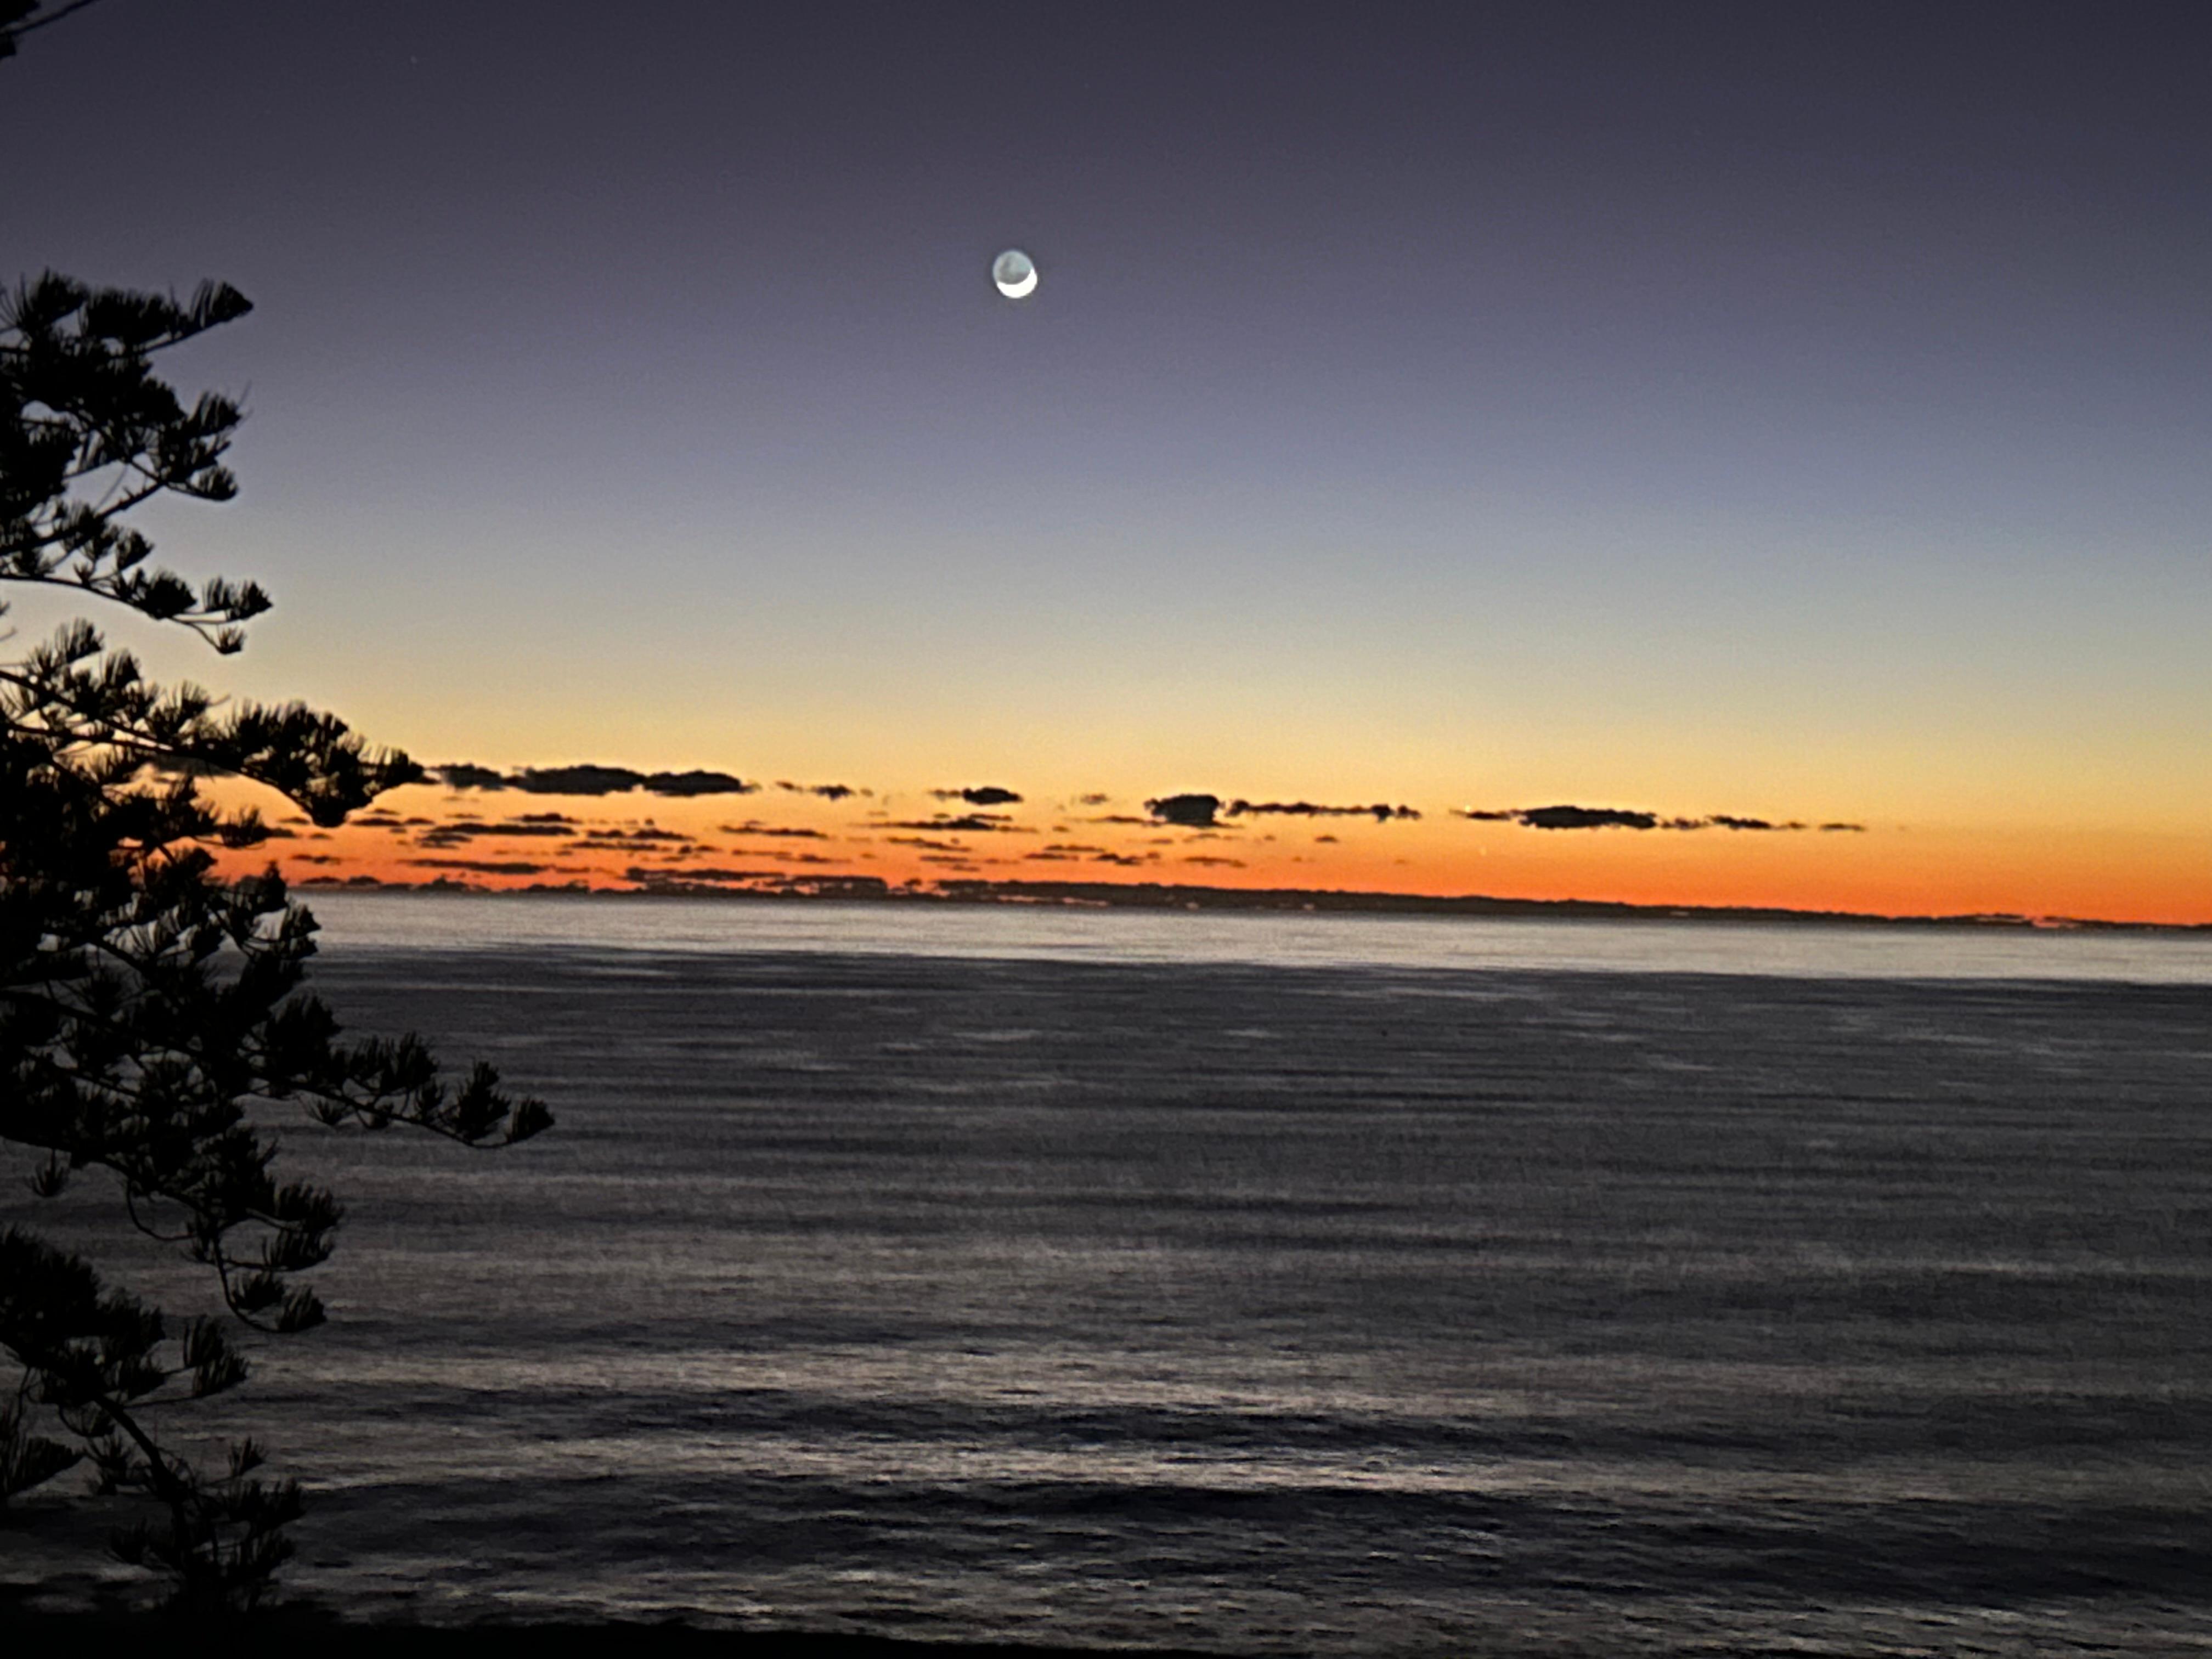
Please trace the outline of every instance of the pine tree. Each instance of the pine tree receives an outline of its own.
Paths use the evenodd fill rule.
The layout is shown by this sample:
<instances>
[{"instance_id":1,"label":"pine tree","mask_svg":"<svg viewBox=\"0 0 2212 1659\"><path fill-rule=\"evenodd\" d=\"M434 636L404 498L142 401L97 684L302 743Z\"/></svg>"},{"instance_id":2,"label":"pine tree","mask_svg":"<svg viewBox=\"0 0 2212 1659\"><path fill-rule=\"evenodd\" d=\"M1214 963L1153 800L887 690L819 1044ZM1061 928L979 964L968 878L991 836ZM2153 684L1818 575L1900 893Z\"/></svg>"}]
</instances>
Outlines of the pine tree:
<instances>
[{"instance_id":1,"label":"pine tree","mask_svg":"<svg viewBox=\"0 0 2212 1659\"><path fill-rule=\"evenodd\" d=\"M422 773L404 755L368 749L339 720L299 706L227 705L195 686L157 687L83 619L0 669L0 1148L21 1149L33 1192L52 1199L79 1177L106 1178L119 1194L117 1219L203 1263L230 1316L180 1319L101 1279L88 1262L18 1226L0 1232L0 1351L17 1370L11 1401L0 1408L0 1503L84 1462L100 1492L144 1494L161 1519L117 1535L118 1555L169 1573L180 1606L203 1611L252 1606L289 1551L283 1528L301 1512L297 1484L259 1479L260 1449L242 1440L217 1469L200 1468L161 1443L151 1424L161 1407L234 1389L248 1374L234 1328L292 1335L322 1322L323 1305L295 1276L328 1257L341 1212L331 1193L277 1175L264 1103L295 1101L330 1127L414 1125L475 1147L514 1143L550 1123L541 1102L509 1097L483 1064L452 1084L419 1041L347 1041L327 1007L301 988L316 926L276 873L222 879L215 849L252 848L268 834L255 811L222 807L204 793L202 780L224 775L272 788L325 827ZM88 287L49 273L0 298L0 581L55 587L195 633L227 655L270 601L252 583L190 582L158 565L127 514L158 495L223 501L236 488L222 461L242 412L234 401L206 394L187 407L152 371L156 354L246 313L248 302L228 286L204 286L188 301Z\"/></svg>"},{"instance_id":2,"label":"pine tree","mask_svg":"<svg viewBox=\"0 0 2212 1659\"><path fill-rule=\"evenodd\" d=\"M15 55L21 36L51 24L94 4L96 0L60 0L51 7L42 3L42 0L0 0L0 59Z\"/></svg>"}]
</instances>

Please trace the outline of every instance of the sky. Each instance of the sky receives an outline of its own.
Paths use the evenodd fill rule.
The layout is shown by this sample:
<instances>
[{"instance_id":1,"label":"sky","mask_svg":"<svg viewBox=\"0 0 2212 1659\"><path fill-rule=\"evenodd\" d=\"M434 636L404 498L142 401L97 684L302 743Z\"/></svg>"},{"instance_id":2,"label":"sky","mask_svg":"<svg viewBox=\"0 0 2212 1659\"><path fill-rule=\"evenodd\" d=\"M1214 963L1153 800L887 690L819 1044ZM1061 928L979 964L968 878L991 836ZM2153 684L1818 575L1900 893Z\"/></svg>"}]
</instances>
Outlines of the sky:
<instances>
[{"instance_id":1,"label":"sky","mask_svg":"<svg viewBox=\"0 0 2212 1659\"><path fill-rule=\"evenodd\" d=\"M0 66L0 279L54 268L95 283L164 289L228 280L257 310L169 360L179 384L243 393L237 501L142 515L173 566L261 581L278 603L234 660L113 621L151 667L249 698L305 698L439 770L326 841L302 825L267 848L296 878L784 886L803 878L1137 880L1875 911L2212 920L2212 120L2203 96L2212 29L2195 6L901 6L636 4L100 0ZM988 269L1011 246L1037 261L1037 292L1006 301Z\"/></svg>"}]
</instances>

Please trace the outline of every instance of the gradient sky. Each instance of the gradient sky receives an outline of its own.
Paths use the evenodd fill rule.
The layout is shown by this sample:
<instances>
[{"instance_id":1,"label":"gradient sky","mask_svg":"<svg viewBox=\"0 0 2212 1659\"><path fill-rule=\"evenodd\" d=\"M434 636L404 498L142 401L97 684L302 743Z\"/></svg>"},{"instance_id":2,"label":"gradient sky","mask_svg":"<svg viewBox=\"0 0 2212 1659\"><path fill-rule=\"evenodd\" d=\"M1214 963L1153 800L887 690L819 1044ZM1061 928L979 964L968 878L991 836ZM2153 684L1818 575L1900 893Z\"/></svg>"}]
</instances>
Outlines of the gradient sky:
<instances>
[{"instance_id":1,"label":"gradient sky","mask_svg":"<svg viewBox=\"0 0 2212 1659\"><path fill-rule=\"evenodd\" d=\"M163 509L147 526L185 571L258 578L279 602L229 665L116 626L155 666L260 697L304 696L429 763L723 770L767 788L721 800L399 791L398 817L563 811L585 826L675 829L659 864L733 869L742 823L819 830L823 868L923 878L945 872L882 826L959 814L930 788L1006 787L1012 830L951 837L969 872L2212 921L2212 31L2197 6L799 7L104 0L0 64L0 276L55 267L94 282L165 288L230 280L258 311L172 360L179 382L245 392L238 502ZM628 866L549 836L424 849L417 827L342 832L320 868L422 880L445 856L603 879ZM1188 791L1257 802L1410 803L1420 819L1247 817L1222 831L1097 822ZM1544 829L1453 815L1563 804L1863 830ZM1007 245L1037 258L1036 297L998 299L987 265ZM776 778L872 789L840 803L774 788ZM1149 866L1029 858L1050 845L1091 847Z\"/></svg>"}]
</instances>

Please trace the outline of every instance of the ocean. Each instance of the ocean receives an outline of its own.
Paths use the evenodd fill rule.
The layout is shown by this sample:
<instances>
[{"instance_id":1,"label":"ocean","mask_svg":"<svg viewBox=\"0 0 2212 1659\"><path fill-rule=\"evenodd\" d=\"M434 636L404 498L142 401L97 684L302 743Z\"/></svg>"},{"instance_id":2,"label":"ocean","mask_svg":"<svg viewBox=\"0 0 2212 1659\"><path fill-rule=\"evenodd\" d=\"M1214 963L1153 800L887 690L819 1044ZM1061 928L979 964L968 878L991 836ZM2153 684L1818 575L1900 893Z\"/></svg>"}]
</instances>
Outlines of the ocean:
<instances>
[{"instance_id":1,"label":"ocean","mask_svg":"<svg viewBox=\"0 0 2212 1659\"><path fill-rule=\"evenodd\" d=\"M337 1254L316 1276L331 1324L258 1347L246 1387L175 1416L173 1431L252 1432L310 1493L286 1592L366 1620L616 1619L1247 1654L2183 1654L2212 1648L2212 938L2114 933L1106 911L1015 907L313 895L325 939L314 980L353 1030L421 1030L452 1061L482 1055L556 1108L558 1127L520 1148L476 1154L416 1134L335 1136L284 1116L284 1167L335 1186L349 1207ZM100 1506L52 1499L0 1536L0 1580L38 1583L57 1606L98 1589L83 1563ZM104 1225L115 1201L90 1184L58 1206L0 1200L60 1234ZM155 1247L108 1258L145 1284Z\"/></svg>"}]
</instances>

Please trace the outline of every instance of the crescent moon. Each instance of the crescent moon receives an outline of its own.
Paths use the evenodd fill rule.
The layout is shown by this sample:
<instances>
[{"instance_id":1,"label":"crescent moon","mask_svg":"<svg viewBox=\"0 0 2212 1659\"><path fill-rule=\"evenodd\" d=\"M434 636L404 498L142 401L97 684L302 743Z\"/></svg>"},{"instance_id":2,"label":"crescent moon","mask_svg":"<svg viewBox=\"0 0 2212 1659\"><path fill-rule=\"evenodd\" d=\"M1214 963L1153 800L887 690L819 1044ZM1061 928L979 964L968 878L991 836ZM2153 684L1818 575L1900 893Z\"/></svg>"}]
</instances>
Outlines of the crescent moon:
<instances>
[{"instance_id":1,"label":"crescent moon","mask_svg":"<svg viewBox=\"0 0 2212 1659\"><path fill-rule=\"evenodd\" d=\"M1026 275L1018 282L1009 283L994 279L995 283L1003 295L1013 299L1022 298L1031 293L1038 284L1038 273L1033 265Z\"/></svg>"}]
</instances>

